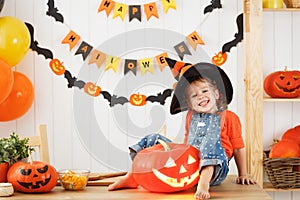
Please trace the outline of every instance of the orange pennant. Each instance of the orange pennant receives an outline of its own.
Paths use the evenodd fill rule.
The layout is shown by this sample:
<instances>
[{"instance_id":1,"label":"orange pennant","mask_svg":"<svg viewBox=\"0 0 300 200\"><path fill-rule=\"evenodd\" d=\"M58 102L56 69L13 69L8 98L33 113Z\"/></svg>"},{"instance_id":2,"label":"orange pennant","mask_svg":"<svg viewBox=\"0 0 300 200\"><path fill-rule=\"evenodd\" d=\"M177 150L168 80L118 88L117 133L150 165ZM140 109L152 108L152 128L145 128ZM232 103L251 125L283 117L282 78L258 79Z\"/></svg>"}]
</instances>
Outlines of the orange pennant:
<instances>
[{"instance_id":1,"label":"orange pennant","mask_svg":"<svg viewBox=\"0 0 300 200\"><path fill-rule=\"evenodd\" d=\"M154 17L159 18L157 8L155 1L154 3L145 4L144 6L144 10L147 18L147 20L149 20L151 16L156 16Z\"/></svg>"},{"instance_id":2,"label":"orange pennant","mask_svg":"<svg viewBox=\"0 0 300 200\"><path fill-rule=\"evenodd\" d=\"M167 52L163 53L155 57L157 63L158 63L160 70L160 71L164 71L163 70L167 65L168 67L168 64L165 59L165 57L169 57L167 53L165 53Z\"/></svg>"},{"instance_id":3,"label":"orange pennant","mask_svg":"<svg viewBox=\"0 0 300 200\"><path fill-rule=\"evenodd\" d=\"M62 41L61 43L64 44L69 44L70 48L70 52L72 49L77 43L80 39L80 36L75 33L75 32L71 30L68 34Z\"/></svg>"},{"instance_id":4,"label":"orange pennant","mask_svg":"<svg viewBox=\"0 0 300 200\"><path fill-rule=\"evenodd\" d=\"M98 12L100 12L104 10L106 11L106 14L108 17L113 8L115 3L113 0L103 0L100 5L98 9Z\"/></svg>"},{"instance_id":5,"label":"orange pennant","mask_svg":"<svg viewBox=\"0 0 300 200\"><path fill-rule=\"evenodd\" d=\"M106 54L102 52L95 49L94 49L91 54L90 57L88 64L96 63L98 68L100 68L104 61L105 61L106 55Z\"/></svg>"},{"instance_id":6,"label":"orange pennant","mask_svg":"<svg viewBox=\"0 0 300 200\"><path fill-rule=\"evenodd\" d=\"M205 44L201 37L200 37L196 31L193 32L186 37L186 38L188 42L192 47L196 52L197 44L201 44L203 45Z\"/></svg>"}]
</instances>

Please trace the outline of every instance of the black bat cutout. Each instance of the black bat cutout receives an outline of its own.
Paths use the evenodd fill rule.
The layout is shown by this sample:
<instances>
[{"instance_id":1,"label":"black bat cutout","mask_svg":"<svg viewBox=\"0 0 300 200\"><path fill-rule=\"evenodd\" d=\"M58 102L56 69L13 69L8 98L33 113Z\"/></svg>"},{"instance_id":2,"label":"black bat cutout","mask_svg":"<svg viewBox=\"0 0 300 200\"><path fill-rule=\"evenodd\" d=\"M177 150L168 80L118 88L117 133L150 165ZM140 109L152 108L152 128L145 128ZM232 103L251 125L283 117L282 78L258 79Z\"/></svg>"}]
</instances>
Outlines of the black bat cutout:
<instances>
[{"instance_id":1,"label":"black bat cutout","mask_svg":"<svg viewBox=\"0 0 300 200\"><path fill-rule=\"evenodd\" d=\"M62 14L58 13L58 9L55 7L54 6L54 0L48 0L48 4L47 2L48 8L48 12L47 10L46 15L53 17L56 21L58 21L62 23L64 22L64 16L63 18Z\"/></svg>"},{"instance_id":2,"label":"black bat cutout","mask_svg":"<svg viewBox=\"0 0 300 200\"><path fill-rule=\"evenodd\" d=\"M84 88L85 82L81 80L77 80L77 78L72 76L72 75L67 69L64 74L64 77L67 79L68 83L68 88L77 87L80 89Z\"/></svg>"},{"instance_id":3,"label":"black bat cutout","mask_svg":"<svg viewBox=\"0 0 300 200\"><path fill-rule=\"evenodd\" d=\"M214 9L219 8L217 9L222 8L222 5L220 1L222 0L212 0L210 5L206 6L204 10L204 14L209 13L207 12L212 12Z\"/></svg>"},{"instance_id":4,"label":"black bat cutout","mask_svg":"<svg viewBox=\"0 0 300 200\"><path fill-rule=\"evenodd\" d=\"M39 54L43 55L46 58L44 59L49 59L47 58L53 59L53 53L48 49L39 47L38 44L39 43L35 40L34 39L34 30L33 26L29 23L25 22L25 24L27 27L29 31L31 39L30 48L31 49Z\"/></svg>"},{"instance_id":5,"label":"black bat cutout","mask_svg":"<svg viewBox=\"0 0 300 200\"><path fill-rule=\"evenodd\" d=\"M164 93L158 93L157 96L151 95L153 96L149 96L145 99L148 101L153 102L158 102L162 105L166 104L165 103L166 98L170 96L171 96L171 95L173 91L173 89L167 89L162 92Z\"/></svg>"},{"instance_id":6,"label":"black bat cutout","mask_svg":"<svg viewBox=\"0 0 300 200\"><path fill-rule=\"evenodd\" d=\"M237 46L237 44L243 40L243 13L239 14L236 20L238 31L234 36L236 38L231 41L226 43L222 46L222 53L229 52L232 47Z\"/></svg>"},{"instance_id":7,"label":"black bat cutout","mask_svg":"<svg viewBox=\"0 0 300 200\"><path fill-rule=\"evenodd\" d=\"M127 98L120 96L122 97L116 97L118 96L114 95L111 96L109 92L105 91L101 91L102 96L103 94L104 99L108 100L110 107L112 107L118 104L121 104L122 105L128 102L129 102Z\"/></svg>"}]
</instances>

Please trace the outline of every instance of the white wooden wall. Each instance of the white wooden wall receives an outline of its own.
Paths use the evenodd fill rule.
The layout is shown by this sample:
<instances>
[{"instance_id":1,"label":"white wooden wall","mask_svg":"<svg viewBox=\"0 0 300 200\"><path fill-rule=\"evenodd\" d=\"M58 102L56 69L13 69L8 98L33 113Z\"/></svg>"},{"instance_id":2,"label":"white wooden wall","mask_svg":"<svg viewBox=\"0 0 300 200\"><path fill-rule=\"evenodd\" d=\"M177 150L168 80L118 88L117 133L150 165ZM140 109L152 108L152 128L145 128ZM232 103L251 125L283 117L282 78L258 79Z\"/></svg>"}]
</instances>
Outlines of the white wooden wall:
<instances>
[{"instance_id":1,"label":"white wooden wall","mask_svg":"<svg viewBox=\"0 0 300 200\"><path fill-rule=\"evenodd\" d=\"M300 70L300 62L299 51L300 37L299 39L300 29L299 25L300 21L300 12L264 12L263 19L263 63L264 70L263 71L264 77L274 71L284 70L287 65L289 70ZM274 138L280 139L283 133L288 129L300 124L300 102L264 102L264 125L263 129L264 135L264 150L270 149L270 146ZM271 192L273 199L300 199L300 192L290 192Z\"/></svg>"},{"instance_id":2,"label":"white wooden wall","mask_svg":"<svg viewBox=\"0 0 300 200\"><path fill-rule=\"evenodd\" d=\"M59 58L70 72L85 81L93 81L112 94L123 95L139 92L148 95L160 92L167 88L171 88L174 81L168 68L161 73L157 68L154 73L143 76L138 71L136 76L128 75L124 76L122 72L115 73L111 70L103 72L103 66L97 71L95 65L87 65L80 56L74 56L74 51L69 52L69 46L61 44L62 40L71 29L80 35L82 39L98 49L108 54L120 56L124 58L142 58L153 57L167 50L174 59L179 59L171 48L183 40L168 41L178 35L185 37L196 29L206 44L202 48L210 58L219 51L224 43L232 39L237 30L235 20L238 14L243 13L243 2L238 0L222 1L223 8L215 10L209 14L203 15L204 7L209 4L211 0L192 0L188 1L176 0L177 10L170 9L168 13L164 13L158 0L159 19L152 17L148 22L142 12L142 22L135 20L128 22L128 15L123 22L120 18L112 19L112 14L107 18L104 12L96 13L101 0L55 0L55 5L63 15L65 20L64 24L57 22L52 18L46 15L47 5L47 0L6 0L5 4L0 16L13 16L32 24L35 30L35 38L41 46L51 49L55 57ZM182 138L184 122L184 113L173 116L169 114L170 97L164 106L154 103L149 103L142 107L134 107L128 104L109 107L108 103L101 95L96 98L87 96L83 91L76 88L68 89L65 78L53 74L49 67L50 61L30 50L23 60L15 66L14 70L24 73L33 83L35 90L35 97L33 105L28 112L17 120L6 122L0 122L0 136L8 136L13 130L22 135L36 135L36 124L47 123L51 162L57 169L68 168L87 168L93 171L109 171L130 170L131 162L127 153L128 146L137 142L139 138L149 133L157 132L165 123L167 127L167 135L178 139ZM298 46L291 44L300 42L298 38L300 30L297 25L300 19L299 13L264 13L264 48L264 67L264 75L287 65L294 69L299 68ZM269 134L264 139L265 148L270 143L269 139L279 135L286 129L300 123L299 114L300 103L265 103L264 119L270 121L272 125L264 127L264 132ZM234 99L229 108L237 113L243 122L244 117L243 56L243 44L239 44L237 48L232 48L228 56L228 60L222 67L229 75L234 86ZM135 49L128 49L127 33L138 34L140 30L142 34L136 40L144 44L147 48L140 47ZM287 199L294 200L299 198L299 193L283 192L281 193L271 193L274 199ZM197 62L203 60L202 54L191 50L192 56L185 56L184 62ZM161 37L145 38L149 29L163 31ZM129 4L144 4L154 0L132 1L118 0L117 2ZM234 161L231 162L230 173L236 173ZM116 45L114 38L125 37L123 41ZM165 44L162 49L155 39L162 40Z\"/></svg>"}]
</instances>

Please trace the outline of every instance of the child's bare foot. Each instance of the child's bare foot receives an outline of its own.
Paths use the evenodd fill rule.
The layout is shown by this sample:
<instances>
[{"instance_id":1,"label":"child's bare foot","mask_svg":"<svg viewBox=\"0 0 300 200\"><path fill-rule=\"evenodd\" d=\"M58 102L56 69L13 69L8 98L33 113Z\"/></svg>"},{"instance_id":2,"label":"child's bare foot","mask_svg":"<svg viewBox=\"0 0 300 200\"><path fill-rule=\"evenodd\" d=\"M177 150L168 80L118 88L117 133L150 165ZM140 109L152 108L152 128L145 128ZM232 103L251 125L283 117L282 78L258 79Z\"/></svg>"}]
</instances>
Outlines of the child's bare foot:
<instances>
[{"instance_id":1,"label":"child's bare foot","mask_svg":"<svg viewBox=\"0 0 300 200\"><path fill-rule=\"evenodd\" d=\"M198 200L206 200L210 198L209 189L209 184L198 184L196 193L194 194L194 198Z\"/></svg>"},{"instance_id":2,"label":"child's bare foot","mask_svg":"<svg viewBox=\"0 0 300 200\"><path fill-rule=\"evenodd\" d=\"M108 186L108 191L111 191L121 189L129 188L134 189L138 187L138 185L135 180L132 174L133 173L127 173L126 175L119 180L115 182Z\"/></svg>"}]
</instances>

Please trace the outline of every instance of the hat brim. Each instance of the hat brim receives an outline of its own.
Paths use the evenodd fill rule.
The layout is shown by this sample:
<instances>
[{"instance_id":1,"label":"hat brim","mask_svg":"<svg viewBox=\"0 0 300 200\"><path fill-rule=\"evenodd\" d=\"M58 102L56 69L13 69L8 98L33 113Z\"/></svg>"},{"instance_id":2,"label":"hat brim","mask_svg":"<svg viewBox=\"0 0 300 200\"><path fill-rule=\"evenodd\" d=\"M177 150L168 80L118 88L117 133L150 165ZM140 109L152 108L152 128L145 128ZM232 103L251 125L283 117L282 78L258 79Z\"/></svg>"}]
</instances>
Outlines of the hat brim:
<instances>
[{"instance_id":1,"label":"hat brim","mask_svg":"<svg viewBox=\"0 0 300 200\"><path fill-rule=\"evenodd\" d=\"M219 91L226 99L228 105L232 100L233 92L233 88L230 80L226 73L221 68L210 63L201 62L194 65L185 71L180 78L175 88L171 103L170 110L170 114L176 114L183 111L188 110L188 103L185 97L185 91L188 85L192 82L201 78L208 78L216 83L217 87Z\"/></svg>"}]
</instances>

